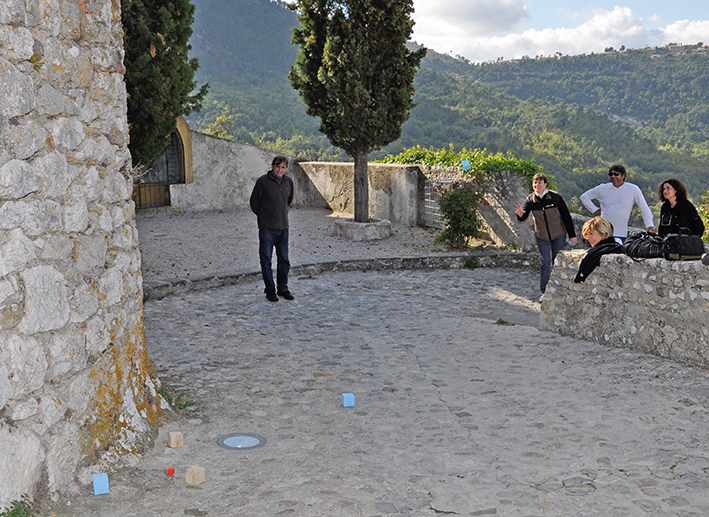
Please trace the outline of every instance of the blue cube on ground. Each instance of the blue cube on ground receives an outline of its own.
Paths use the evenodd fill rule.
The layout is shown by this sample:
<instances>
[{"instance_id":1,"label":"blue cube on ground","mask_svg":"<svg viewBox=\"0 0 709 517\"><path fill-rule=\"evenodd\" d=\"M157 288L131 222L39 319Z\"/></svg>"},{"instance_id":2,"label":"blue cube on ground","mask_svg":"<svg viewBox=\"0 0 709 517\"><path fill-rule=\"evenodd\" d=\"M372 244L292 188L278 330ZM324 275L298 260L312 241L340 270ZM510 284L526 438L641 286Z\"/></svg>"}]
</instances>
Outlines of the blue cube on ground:
<instances>
[{"instance_id":1,"label":"blue cube on ground","mask_svg":"<svg viewBox=\"0 0 709 517\"><path fill-rule=\"evenodd\" d=\"M343 407L353 407L355 404L355 398L354 394L350 393L343 393L342 396L342 403Z\"/></svg>"},{"instance_id":2,"label":"blue cube on ground","mask_svg":"<svg viewBox=\"0 0 709 517\"><path fill-rule=\"evenodd\" d=\"M93 476L94 494L97 495L105 494L109 493L109 484L108 477L107 473L103 473L99 474L94 474Z\"/></svg>"}]
</instances>

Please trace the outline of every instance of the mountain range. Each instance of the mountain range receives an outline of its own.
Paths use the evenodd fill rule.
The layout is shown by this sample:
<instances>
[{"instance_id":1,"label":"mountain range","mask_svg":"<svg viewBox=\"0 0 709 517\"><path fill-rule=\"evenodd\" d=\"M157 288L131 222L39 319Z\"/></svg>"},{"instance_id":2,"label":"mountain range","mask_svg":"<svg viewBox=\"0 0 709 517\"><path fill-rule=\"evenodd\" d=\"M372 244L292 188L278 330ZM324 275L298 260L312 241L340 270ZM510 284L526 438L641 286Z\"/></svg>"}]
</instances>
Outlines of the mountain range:
<instances>
[{"instance_id":1,"label":"mountain range","mask_svg":"<svg viewBox=\"0 0 709 517\"><path fill-rule=\"evenodd\" d=\"M585 190L607 180L607 168L621 162L629 171L627 180L640 185L651 205L657 204L656 187L665 178L677 177L687 185L692 199L698 202L709 187L709 60L709 50L700 42L696 45L622 50L589 55L530 58L476 64L429 49L415 80L417 105L402 129L402 137L382 150L369 153L372 160L415 146L442 148L482 148L535 161L554 177L556 187L573 206L580 210L577 197ZM235 139L314 160L351 160L340 150L332 147L318 129L319 121L309 116L286 77L299 49L289 42L298 17L285 3L266 0L192 0L196 8L191 56L199 58L198 83L208 82L211 90L202 110L188 119L193 129L202 130L226 108L232 117L230 130Z\"/></svg>"}]
</instances>

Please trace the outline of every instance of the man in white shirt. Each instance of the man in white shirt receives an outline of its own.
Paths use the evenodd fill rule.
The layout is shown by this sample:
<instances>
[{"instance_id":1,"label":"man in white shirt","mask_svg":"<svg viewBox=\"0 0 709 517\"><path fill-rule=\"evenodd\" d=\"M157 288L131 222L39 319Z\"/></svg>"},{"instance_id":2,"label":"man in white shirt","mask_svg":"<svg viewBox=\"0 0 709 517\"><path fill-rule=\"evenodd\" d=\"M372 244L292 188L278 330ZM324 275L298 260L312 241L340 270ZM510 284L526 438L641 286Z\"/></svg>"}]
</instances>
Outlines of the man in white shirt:
<instances>
[{"instance_id":1,"label":"man in white shirt","mask_svg":"<svg viewBox=\"0 0 709 517\"><path fill-rule=\"evenodd\" d=\"M625 182L626 170L623 165L613 165L609 170L610 183L601 184L583 193L579 198L588 211L597 216L601 216L612 224L616 240L622 243L628 235L628 222L634 203L640 208L644 223L649 232L657 233L653 219L653 215L640 189L637 185ZM600 204L600 208L595 205L593 200L597 200Z\"/></svg>"}]
</instances>

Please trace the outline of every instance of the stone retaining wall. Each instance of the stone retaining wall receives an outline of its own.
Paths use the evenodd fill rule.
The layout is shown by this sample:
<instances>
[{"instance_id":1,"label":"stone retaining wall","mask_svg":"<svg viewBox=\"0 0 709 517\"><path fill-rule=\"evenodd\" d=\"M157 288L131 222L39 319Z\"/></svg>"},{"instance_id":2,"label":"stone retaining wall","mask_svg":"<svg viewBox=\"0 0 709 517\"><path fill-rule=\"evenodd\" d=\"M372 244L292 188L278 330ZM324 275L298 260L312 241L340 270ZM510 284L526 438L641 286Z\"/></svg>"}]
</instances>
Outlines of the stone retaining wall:
<instances>
[{"instance_id":1,"label":"stone retaining wall","mask_svg":"<svg viewBox=\"0 0 709 517\"><path fill-rule=\"evenodd\" d=\"M614 346L622 346L654 354L683 363L709 368L709 268L698 261L683 262L652 259L636 262L624 255L609 255L602 257L600 265L582 285L573 283L583 251L561 252L557 258L542 306L540 329Z\"/></svg>"},{"instance_id":2,"label":"stone retaining wall","mask_svg":"<svg viewBox=\"0 0 709 517\"><path fill-rule=\"evenodd\" d=\"M122 38L119 0L64 0L57 3L31 0L1 0L0 5L0 508L24 494L41 495L76 491L76 479L90 483L92 473L103 471L151 443L151 429L162 412L144 342L141 271L131 187Z\"/></svg>"}]
</instances>

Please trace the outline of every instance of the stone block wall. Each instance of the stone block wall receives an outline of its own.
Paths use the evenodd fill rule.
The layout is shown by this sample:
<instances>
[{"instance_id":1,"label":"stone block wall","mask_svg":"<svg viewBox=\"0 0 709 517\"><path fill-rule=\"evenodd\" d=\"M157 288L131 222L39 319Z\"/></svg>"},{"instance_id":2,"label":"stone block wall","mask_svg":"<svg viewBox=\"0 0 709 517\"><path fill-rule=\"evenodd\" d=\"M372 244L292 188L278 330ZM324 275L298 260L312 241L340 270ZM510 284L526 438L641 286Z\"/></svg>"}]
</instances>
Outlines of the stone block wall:
<instances>
[{"instance_id":1,"label":"stone block wall","mask_svg":"<svg viewBox=\"0 0 709 517\"><path fill-rule=\"evenodd\" d=\"M652 259L636 262L624 255L609 255L602 257L600 265L583 284L572 283L584 251L571 251L558 254L542 306L540 329L614 346L626 347L668 358L683 363L709 368L709 268L698 261L668 261L664 259Z\"/></svg>"},{"instance_id":2,"label":"stone block wall","mask_svg":"<svg viewBox=\"0 0 709 517\"><path fill-rule=\"evenodd\" d=\"M249 199L255 180L269 169L276 152L192 131L192 144L194 179L191 183L170 185L172 208L182 211L216 210L248 207ZM368 167L370 190L370 217L412 226L425 224L425 180L464 179L461 167L437 167L413 165L370 163ZM490 174L487 193L479 211L484 221L484 230L497 245L513 245L526 251L537 251L532 227L531 218L523 223L517 221L514 209L530 192L525 180L515 173L503 172ZM354 214L354 164L350 162L297 162L289 155L290 164L287 174L293 179L295 186L294 205L327 208L337 212Z\"/></svg>"},{"instance_id":3,"label":"stone block wall","mask_svg":"<svg viewBox=\"0 0 709 517\"><path fill-rule=\"evenodd\" d=\"M483 220L483 229L498 246L512 245L525 251L537 251L531 216L523 223L518 222L515 212L515 206L523 201L530 191L524 179L518 174L507 171L489 173L486 193L478 209L479 214ZM436 180L452 179L457 181L466 179L462 174L462 168L456 167L435 167L421 166L422 172L427 179Z\"/></svg>"},{"instance_id":4,"label":"stone block wall","mask_svg":"<svg viewBox=\"0 0 709 517\"><path fill-rule=\"evenodd\" d=\"M0 5L0 508L26 493L34 495L54 494L76 490L76 481L90 482L91 475L141 451L151 440L151 428L163 412L144 344L140 259L131 192L122 37L119 0L1 0Z\"/></svg>"}]
</instances>

